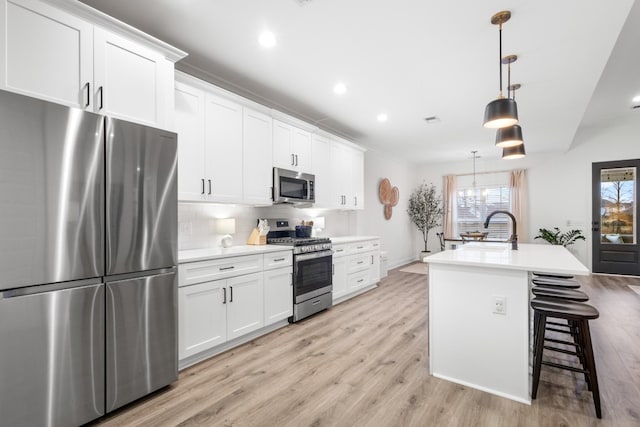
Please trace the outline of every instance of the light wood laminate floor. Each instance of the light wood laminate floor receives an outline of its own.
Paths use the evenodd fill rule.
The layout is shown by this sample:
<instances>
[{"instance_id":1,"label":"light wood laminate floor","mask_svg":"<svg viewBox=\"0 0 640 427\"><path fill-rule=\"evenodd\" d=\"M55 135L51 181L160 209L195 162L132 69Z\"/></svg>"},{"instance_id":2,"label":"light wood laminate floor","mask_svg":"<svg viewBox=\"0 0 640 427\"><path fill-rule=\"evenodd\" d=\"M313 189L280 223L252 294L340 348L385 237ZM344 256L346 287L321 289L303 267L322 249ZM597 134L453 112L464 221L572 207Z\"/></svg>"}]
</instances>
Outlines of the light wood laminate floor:
<instances>
[{"instance_id":1,"label":"light wood laminate floor","mask_svg":"<svg viewBox=\"0 0 640 427\"><path fill-rule=\"evenodd\" d=\"M581 375L544 366L537 400L530 406L428 376L428 284L426 275L399 272L396 268L383 280L378 288L332 308L327 312L286 327L182 371L176 383L101 420L100 425L205 426L589 426L640 426L640 296L629 289L628 285L640 285L640 279L602 276L582 277L583 287L602 316L591 324L602 397L603 420L596 419L591 393L587 390ZM469 363L473 363L473 355L469 355Z\"/></svg>"}]
</instances>

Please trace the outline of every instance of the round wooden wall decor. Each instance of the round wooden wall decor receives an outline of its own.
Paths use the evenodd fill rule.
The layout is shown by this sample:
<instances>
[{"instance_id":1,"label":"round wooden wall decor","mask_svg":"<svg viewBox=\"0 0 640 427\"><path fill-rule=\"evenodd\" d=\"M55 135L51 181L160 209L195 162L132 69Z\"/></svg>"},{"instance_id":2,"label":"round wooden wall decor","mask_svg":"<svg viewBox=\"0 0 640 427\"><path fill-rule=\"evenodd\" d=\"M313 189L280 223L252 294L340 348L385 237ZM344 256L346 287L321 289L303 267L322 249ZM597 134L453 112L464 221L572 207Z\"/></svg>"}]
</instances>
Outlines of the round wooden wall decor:
<instances>
[{"instance_id":1,"label":"round wooden wall decor","mask_svg":"<svg viewBox=\"0 0 640 427\"><path fill-rule=\"evenodd\" d=\"M392 217L392 208L398 204L399 196L399 191L397 187L392 187L389 179L385 178L381 180L379 188L379 197L380 201L384 206L384 216L387 221Z\"/></svg>"}]
</instances>

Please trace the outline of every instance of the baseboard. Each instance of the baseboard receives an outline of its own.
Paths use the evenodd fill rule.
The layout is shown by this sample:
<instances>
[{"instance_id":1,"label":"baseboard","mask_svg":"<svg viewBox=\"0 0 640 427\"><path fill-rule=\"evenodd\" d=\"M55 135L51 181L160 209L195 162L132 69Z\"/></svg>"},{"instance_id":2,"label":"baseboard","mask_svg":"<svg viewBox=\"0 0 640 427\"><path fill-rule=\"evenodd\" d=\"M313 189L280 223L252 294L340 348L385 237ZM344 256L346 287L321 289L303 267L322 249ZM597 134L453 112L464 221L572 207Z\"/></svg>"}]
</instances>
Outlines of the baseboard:
<instances>
[{"instance_id":1,"label":"baseboard","mask_svg":"<svg viewBox=\"0 0 640 427\"><path fill-rule=\"evenodd\" d=\"M399 261L397 261L393 264L388 265L389 270L393 269L409 264L418 260L417 256L413 257L410 257L404 258Z\"/></svg>"}]
</instances>

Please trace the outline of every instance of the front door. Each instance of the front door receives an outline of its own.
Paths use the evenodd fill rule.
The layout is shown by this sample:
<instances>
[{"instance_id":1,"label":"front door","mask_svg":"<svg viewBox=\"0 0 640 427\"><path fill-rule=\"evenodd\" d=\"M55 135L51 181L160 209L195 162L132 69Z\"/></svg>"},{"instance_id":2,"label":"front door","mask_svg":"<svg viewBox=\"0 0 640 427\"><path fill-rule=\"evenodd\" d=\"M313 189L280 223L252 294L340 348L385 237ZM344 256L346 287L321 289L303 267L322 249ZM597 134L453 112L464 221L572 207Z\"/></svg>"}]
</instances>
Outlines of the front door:
<instances>
[{"instance_id":1,"label":"front door","mask_svg":"<svg viewBox=\"0 0 640 427\"><path fill-rule=\"evenodd\" d=\"M593 244L593 272L632 275L640 275L640 267L639 256L640 248L638 242L637 219L640 213L637 201L640 166L640 159L630 160L593 163L592 173L593 189L593 214L592 218Z\"/></svg>"}]
</instances>

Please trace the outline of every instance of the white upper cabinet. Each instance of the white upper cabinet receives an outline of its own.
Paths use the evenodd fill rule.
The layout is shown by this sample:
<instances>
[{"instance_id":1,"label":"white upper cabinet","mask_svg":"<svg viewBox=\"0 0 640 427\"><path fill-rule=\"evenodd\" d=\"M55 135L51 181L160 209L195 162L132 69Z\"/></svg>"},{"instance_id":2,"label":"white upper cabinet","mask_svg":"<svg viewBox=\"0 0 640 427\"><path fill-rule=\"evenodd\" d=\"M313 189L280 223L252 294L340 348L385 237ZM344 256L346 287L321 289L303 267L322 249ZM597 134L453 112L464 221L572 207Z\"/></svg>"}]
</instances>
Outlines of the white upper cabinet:
<instances>
[{"instance_id":1,"label":"white upper cabinet","mask_svg":"<svg viewBox=\"0 0 640 427\"><path fill-rule=\"evenodd\" d=\"M206 201L208 196L205 191L208 183L205 168L205 139L204 135L205 131L205 93L201 90L177 81L175 85L175 126L178 133L178 199L189 201Z\"/></svg>"},{"instance_id":2,"label":"white upper cabinet","mask_svg":"<svg viewBox=\"0 0 640 427\"><path fill-rule=\"evenodd\" d=\"M280 121L274 119L273 124L273 165L277 167L307 173L311 172L311 134L304 130Z\"/></svg>"},{"instance_id":3,"label":"white upper cabinet","mask_svg":"<svg viewBox=\"0 0 640 427\"><path fill-rule=\"evenodd\" d=\"M334 197L334 174L335 172L331 162L331 142L328 138L314 134L312 137L312 166L311 170L315 177L315 202L314 206L320 208L330 208L337 207L336 199Z\"/></svg>"},{"instance_id":4,"label":"white upper cabinet","mask_svg":"<svg viewBox=\"0 0 640 427\"><path fill-rule=\"evenodd\" d=\"M351 167L352 188L353 199L352 201L354 209L364 209L364 152L357 150L352 150L351 157L352 166Z\"/></svg>"},{"instance_id":5,"label":"white upper cabinet","mask_svg":"<svg viewBox=\"0 0 640 427\"><path fill-rule=\"evenodd\" d=\"M107 115L152 126L163 127L170 122L166 105L173 105L173 64L167 60L158 52L140 45L120 36L96 27L94 33L94 110Z\"/></svg>"},{"instance_id":6,"label":"white upper cabinet","mask_svg":"<svg viewBox=\"0 0 640 427\"><path fill-rule=\"evenodd\" d=\"M207 92L206 96L205 113L205 169L208 177L206 191L212 201L226 203L242 203L242 182L243 175L242 168L242 162L243 148L242 133L243 111L240 105Z\"/></svg>"},{"instance_id":7,"label":"white upper cabinet","mask_svg":"<svg viewBox=\"0 0 640 427\"><path fill-rule=\"evenodd\" d=\"M245 203L256 205L272 205L272 166L271 159L273 148L272 140L273 136L272 125L272 117L245 107L243 123L243 199Z\"/></svg>"},{"instance_id":8,"label":"white upper cabinet","mask_svg":"<svg viewBox=\"0 0 640 427\"><path fill-rule=\"evenodd\" d=\"M334 181L333 192L334 207L342 209L364 209L364 156L362 152L338 142L333 142L331 150L331 161L334 173L333 174Z\"/></svg>"},{"instance_id":9,"label":"white upper cabinet","mask_svg":"<svg viewBox=\"0 0 640 427\"><path fill-rule=\"evenodd\" d=\"M0 32L0 57L3 63L0 67L0 84L2 89L74 107L92 109L93 97L93 25L72 15L46 4L31 0L2 0L0 7L0 22L3 28Z\"/></svg>"},{"instance_id":10,"label":"white upper cabinet","mask_svg":"<svg viewBox=\"0 0 640 427\"><path fill-rule=\"evenodd\" d=\"M93 24L89 17L93 17L94 10L85 5L70 1L0 0L0 88L38 98L160 128L171 129L173 125L173 103L174 61L185 55L175 49L173 60L168 59L163 50L150 42L148 46ZM100 14L101 24L122 27L118 22ZM138 37L148 41L150 37L137 33Z\"/></svg>"}]
</instances>

